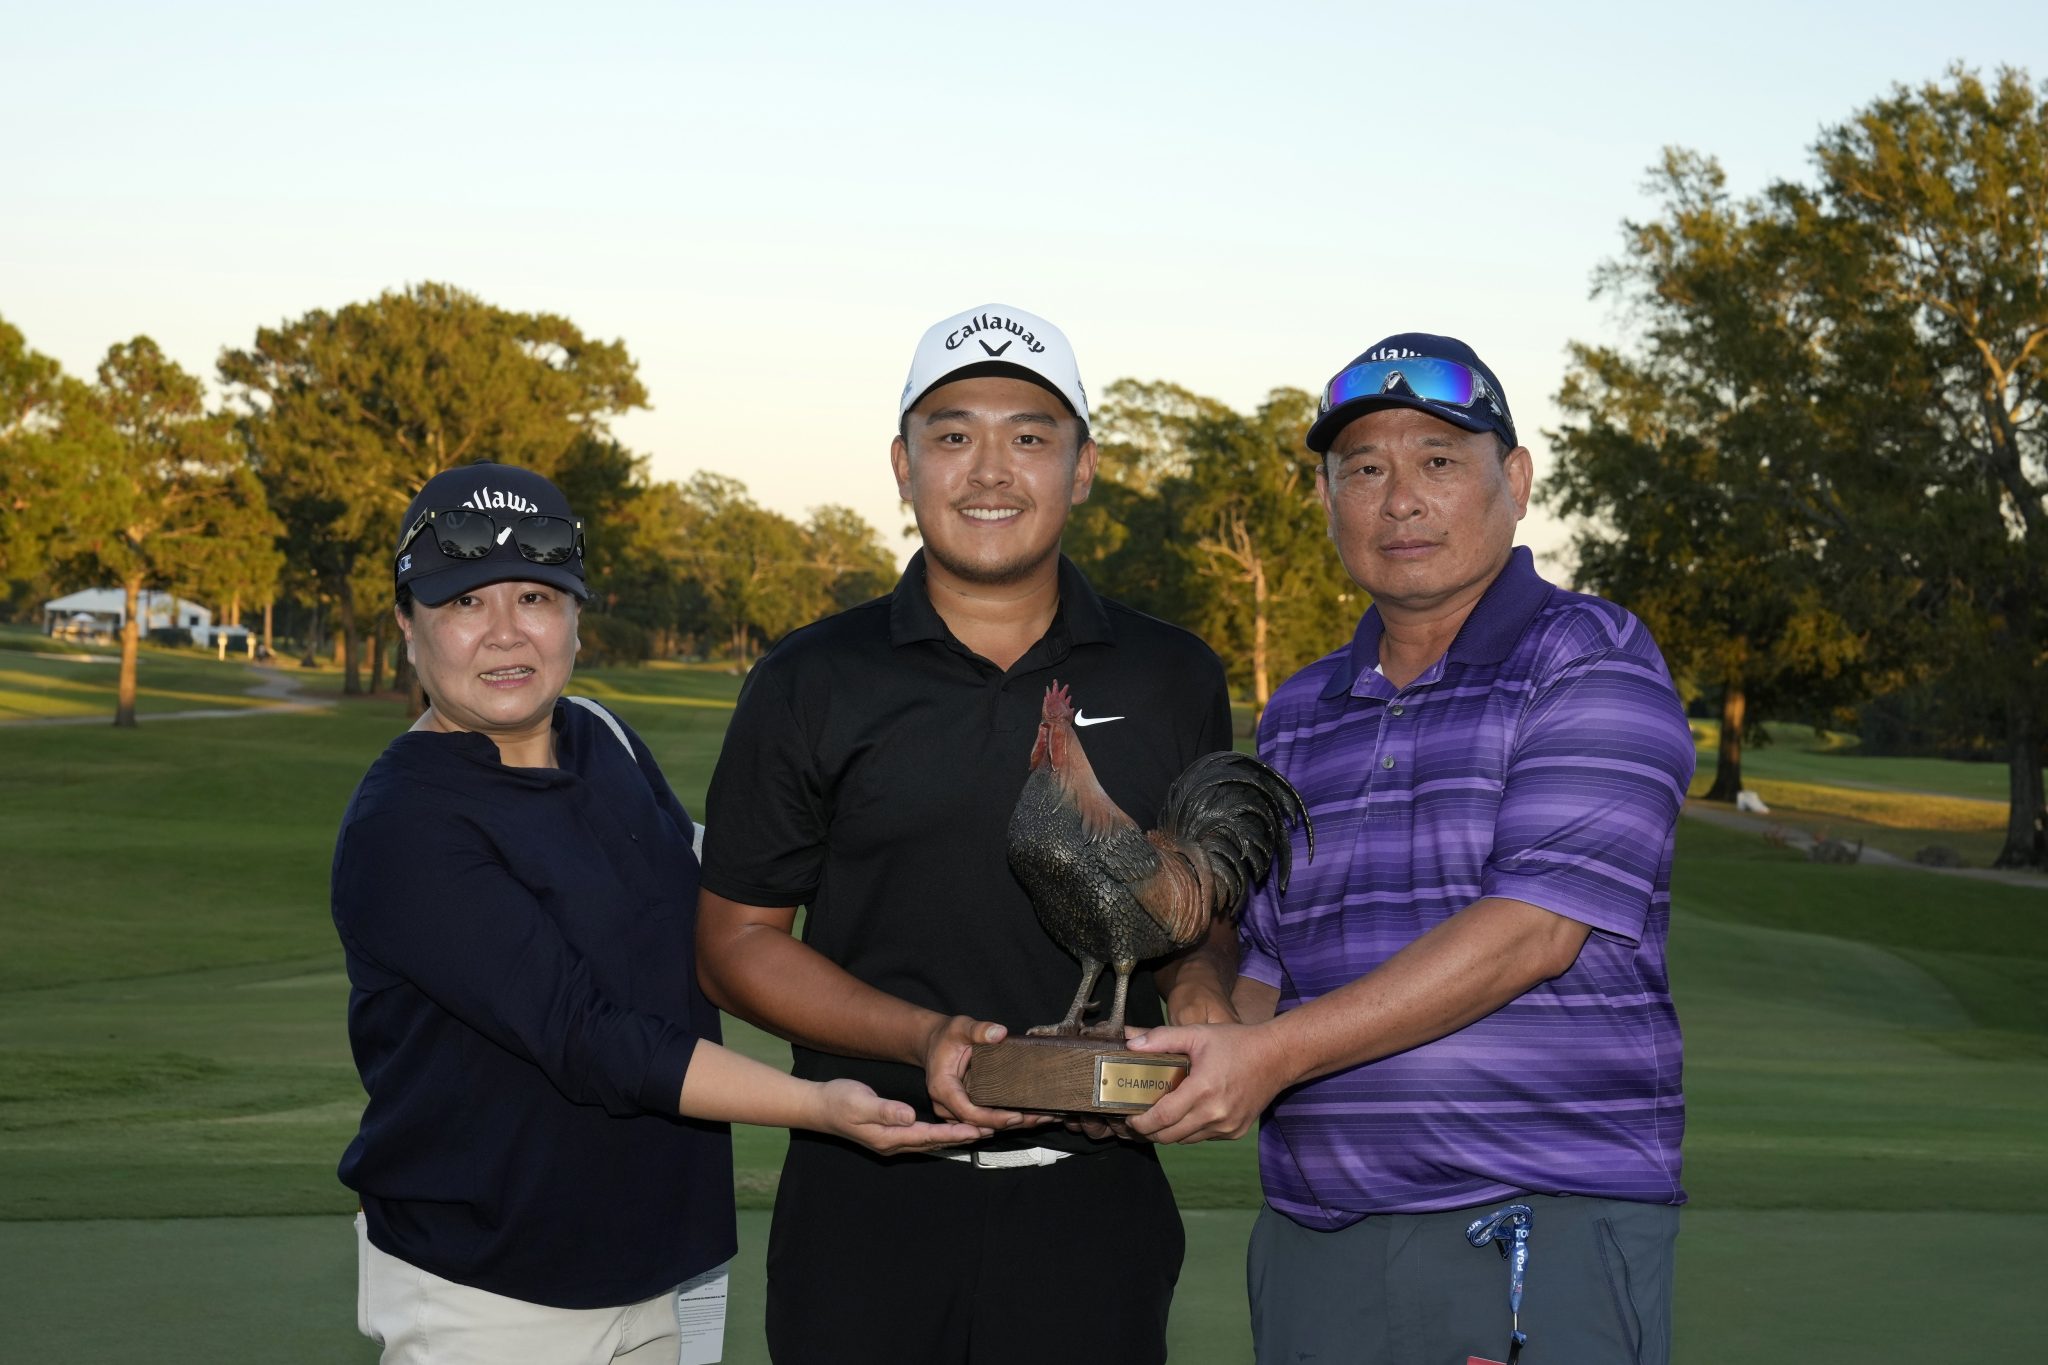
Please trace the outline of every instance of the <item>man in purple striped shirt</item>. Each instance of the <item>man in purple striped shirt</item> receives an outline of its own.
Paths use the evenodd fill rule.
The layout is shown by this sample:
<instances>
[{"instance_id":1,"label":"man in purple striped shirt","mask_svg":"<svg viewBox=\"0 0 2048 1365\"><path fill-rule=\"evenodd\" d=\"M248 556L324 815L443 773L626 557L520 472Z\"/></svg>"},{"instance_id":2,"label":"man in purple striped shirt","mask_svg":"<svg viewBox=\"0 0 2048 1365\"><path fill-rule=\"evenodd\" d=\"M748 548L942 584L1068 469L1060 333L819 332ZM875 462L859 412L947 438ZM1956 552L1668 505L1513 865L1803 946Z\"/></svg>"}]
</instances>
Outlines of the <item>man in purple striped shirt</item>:
<instances>
[{"instance_id":1,"label":"man in purple striped shirt","mask_svg":"<svg viewBox=\"0 0 2048 1365\"><path fill-rule=\"evenodd\" d=\"M1330 532L1348 572L1375 599L1348 645L1300 671L1276 693L1260 725L1259 751L1302 790L1318 831L1316 860L1295 848L1295 878L1283 895L1268 883L1247 906L1230 1008L1243 1023L1157 1028L1132 1046L1191 1054L1189 1080L1129 1126L1161 1142L1240 1137L1261 1114L1260 1161L1266 1204L1253 1235L1248 1267L1259 1360L1451 1365L1523 1353L1523 1365L1667 1361L1683 1123L1679 1030L1667 986L1665 955L1674 824L1695 764L1691 735L1659 651L1640 621L1614 604L1551 586L1513 540L1533 478L1497 378L1461 341L1404 333L1378 343L1331 380L1308 438ZM1526 1300L1511 1318L1509 1268L1466 1240L1468 1225L1511 1204L1529 1207ZM1208 1017L1225 1017L1221 963Z\"/></svg>"}]
</instances>

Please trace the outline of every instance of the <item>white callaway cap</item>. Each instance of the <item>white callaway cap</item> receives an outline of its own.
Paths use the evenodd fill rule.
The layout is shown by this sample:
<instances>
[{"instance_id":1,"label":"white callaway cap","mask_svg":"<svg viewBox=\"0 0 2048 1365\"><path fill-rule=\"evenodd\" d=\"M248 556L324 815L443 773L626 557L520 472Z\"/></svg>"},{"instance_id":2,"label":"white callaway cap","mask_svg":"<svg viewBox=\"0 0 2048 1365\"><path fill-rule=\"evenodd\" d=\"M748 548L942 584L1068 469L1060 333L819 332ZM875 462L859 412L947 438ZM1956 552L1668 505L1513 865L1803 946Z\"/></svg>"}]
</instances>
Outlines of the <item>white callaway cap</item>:
<instances>
[{"instance_id":1,"label":"white callaway cap","mask_svg":"<svg viewBox=\"0 0 2048 1365\"><path fill-rule=\"evenodd\" d=\"M1003 305L989 304L957 314L933 325L920 339L901 398L899 415L906 413L936 386L954 380L992 375L1008 375L1035 382L1061 398L1070 411L1085 423L1089 418L1087 400L1071 347L1060 329L1036 315Z\"/></svg>"}]
</instances>

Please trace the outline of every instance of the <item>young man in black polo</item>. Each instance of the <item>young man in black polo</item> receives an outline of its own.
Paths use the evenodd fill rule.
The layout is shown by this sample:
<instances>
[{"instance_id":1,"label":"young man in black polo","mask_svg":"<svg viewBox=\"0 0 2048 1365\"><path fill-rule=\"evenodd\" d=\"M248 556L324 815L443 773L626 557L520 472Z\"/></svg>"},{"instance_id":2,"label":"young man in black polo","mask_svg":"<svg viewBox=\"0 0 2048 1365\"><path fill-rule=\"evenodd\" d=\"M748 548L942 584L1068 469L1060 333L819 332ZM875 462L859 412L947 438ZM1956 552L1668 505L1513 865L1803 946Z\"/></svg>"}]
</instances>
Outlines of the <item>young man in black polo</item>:
<instances>
[{"instance_id":1,"label":"young man in black polo","mask_svg":"<svg viewBox=\"0 0 2048 1365\"><path fill-rule=\"evenodd\" d=\"M892 1161L829 1140L793 1139L780 1182L768 1256L768 1342L778 1365L1042 1361L1050 1358L1163 1361L1167 1310L1184 1249L1180 1219L1152 1149L972 1105L960 1083L970 1046L1060 1018L1071 996L1075 965L1047 936L1006 863L1006 825L1026 777L1044 689L1054 677L1071 687L1091 764L1113 800L1150 828L1169 784L1195 756L1230 746L1227 694L1219 660L1197 637L1097 596L1058 546L1069 509L1087 498L1096 462L1084 392L1066 337L1042 319L994 304L937 323L919 344L902 398L891 464L925 541L892 594L793 633L758 663L743 693L708 795L698 948L703 986L721 1007L791 1040L801 1077L854 1076L921 1109L980 1125L986 1136L970 1150ZM1223 1019L1224 994L1196 961L1159 971L1176 1019ZM1158 1019L1159 995L1142 973L1132 982L1132 1022ZM802 942L791 936L798 905L808 907Z\"/></svg>"}]
</instances>

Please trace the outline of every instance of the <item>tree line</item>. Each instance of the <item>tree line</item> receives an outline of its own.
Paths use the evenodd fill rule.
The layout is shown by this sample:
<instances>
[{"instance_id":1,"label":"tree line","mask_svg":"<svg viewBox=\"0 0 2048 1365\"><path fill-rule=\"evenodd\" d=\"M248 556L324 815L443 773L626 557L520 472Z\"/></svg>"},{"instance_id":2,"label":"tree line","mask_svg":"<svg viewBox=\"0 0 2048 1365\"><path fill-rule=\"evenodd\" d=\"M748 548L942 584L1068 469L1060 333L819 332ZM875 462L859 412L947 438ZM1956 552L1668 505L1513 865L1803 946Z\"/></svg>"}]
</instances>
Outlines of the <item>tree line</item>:
<instances>
[{"instance_id":1,"label":"tree line","mask_svg":"<svg viewBox=\"0 0 2048 1365\"><path fill-rule=\"evenodd\" d=\"M800 522L759 505L740 481L704 471L680 482L656 481L609 424L648 399L624 345L591 340L560 316L509 312L445 284L424 284L259 330L249 347L223 349L217 367L224 401L209 410L201 384L145 337L111 347L94 383L71 378L0 318L0 574L20 615L49 592L113 581L127 592L117 724L133 725L141 591L172 591L215 605L224 625L284 602L298 609L309 653L323 628L337 640L348 695L407 684L393 623L390 557L404 509L419 485L443 468L485 457L534 469L556 480L585 521L592 596L581 627L586 662L694 655L730 658L737 666L793 628L889 590L899 567L874 528L846 507L819 506ZM1279 680L1329 646L1329 622L1355 617L1366 605L1325 546L1302 436L1315 413L1311 395L1282 388L1249 415L1168 383L1113 383L1093 427L1103 454L1094 499L1076 513L1066 547L1106 591L1205 634L1229 663L1235 683L1261 706Z\"/></svg>"},{"instance_id":2,"label":"tree line","mask_svg":"<svg viewBox=\"0 0 2048 1365\"><path fill-rule=\"evenodd\" d=\"M1650 623L1684 688L1719 708L1722 750L1710 796L1732 800L1762 715L1848 725L1871 743L1997 756L2010 768L2011 814L2001 864L2048 867L2041 766L2048 734L2048 91L2012 69L1987 81L1961 68L1916 90L1898 86L1815 141L1812 175L1737 200L1711 156L1673 149L1652 172L1653 217L1625 225L1622 251L1594 276L1627 325L1620 345L1571 344L1551 474L1538 495L1572 522L1577 585L1619 600ZM794 627L887 590L899 568L873 528L845 507L819 507L801 522L759 506L739 481L707 473L661 483L609 427L648 398L622 343L593 341L562 317L504 311L449 285L424 284L286 322L219 356L220 407L145 337L111 348L92 383L71 378L0 319L0 582L21 594L112 580L130 593L120 716L133 723L134 596L143 586L184 592L239 612L283 600L316 609L341 638L350 693L401 679L391 617L390 554L407 500L435 471L482 457L533 467L558 481L589 526L585 658L607 661L694 654L746 659ZM1340 644L1366 603L1328 547L1303 436L1315 413L1311 394L1278 388L1249 413L1169 383L1122 379L1105 389L1093 428L1102 454L1093 496L1071 519L1065 548L1103 591L1204 635L1257 706L1294 669Z\"/></svg>"},{"instance_id":3,"label":"tree line","mask_svg":"<svg viewBox=\"0 0 2048 1365\"><path fill-rule=\"evenodd\" d=\"M887 590L897 569L875 529L846 507L819 506L801 522L758 505L740 481L704 472L678 484L650 479L646 462L611 436L610 421L648 401L624 345L590 340L563 317L505 311L449 285L425 284L260 330L248 348L223 350L217 366L225 401L209 410L201 384L145 337L112 346L91 383L71 377L0 318L0 575L18 608L53 590L114 583L126 592L117 724L133 725L140 591L170 590L217 606L225 624L283 601L302 607L338 639L349 694L406 684L392 620L391 556L403 511L418 486L439 470L483 458L529 467L556 479L585 521L591 598L582 627L586 659L618 662L704 651L739 661L803 622Z\"/></svg>"}]
</instances>

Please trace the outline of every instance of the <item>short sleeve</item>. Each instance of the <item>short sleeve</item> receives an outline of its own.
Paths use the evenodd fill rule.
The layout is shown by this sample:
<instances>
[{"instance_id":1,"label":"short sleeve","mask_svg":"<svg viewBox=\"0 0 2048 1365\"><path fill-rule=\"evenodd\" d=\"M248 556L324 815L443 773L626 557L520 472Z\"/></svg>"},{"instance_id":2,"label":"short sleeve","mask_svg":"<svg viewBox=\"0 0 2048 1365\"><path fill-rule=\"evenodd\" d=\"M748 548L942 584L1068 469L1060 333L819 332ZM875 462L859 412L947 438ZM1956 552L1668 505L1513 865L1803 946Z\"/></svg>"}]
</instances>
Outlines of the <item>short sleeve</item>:
<instances>
[{"instance_id":1,"label":"short sleeve","mask_svg":"<svg viewBox=\"0 0 2048 1365\"><path fill-rule=\"evenodd\" d=\"M1639 942L1696 760L1690 731L1668 677L1657 661L1613 649L1579 657L1542 682L1524 715L1507 765L1491 854L1482 873L1481 894L1531 903L1629 943Z\"/></svg>"},{"instance_id":2,"label":"short sleeve","mask_svg":"<svg viewBox=\"0 0 2048 1365\"><path fill-rule=\"evenodd\" d=\"M1248 902L1238 927L1240 958L1237 971L1242 976L1276 988L1282 985L1282 971L1278 954L1272 943L1272 895L1262 886Z\"/></svg>"},{"instance_id":3,"label":"short sleeve","mask_svg":"<svg viewBox=\"0 0 2048 1365\"><path fill-rule=\"evenodd\" d=\"M789 694L787 676L773 656L758 663L741 693L707 792L701 885L717 895L742 904L781 908L808 903L817 892L826 848L829 808L813 750Z\"/></svg>"}]
</instances>

